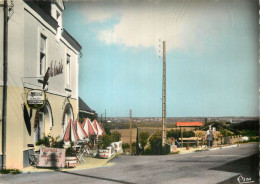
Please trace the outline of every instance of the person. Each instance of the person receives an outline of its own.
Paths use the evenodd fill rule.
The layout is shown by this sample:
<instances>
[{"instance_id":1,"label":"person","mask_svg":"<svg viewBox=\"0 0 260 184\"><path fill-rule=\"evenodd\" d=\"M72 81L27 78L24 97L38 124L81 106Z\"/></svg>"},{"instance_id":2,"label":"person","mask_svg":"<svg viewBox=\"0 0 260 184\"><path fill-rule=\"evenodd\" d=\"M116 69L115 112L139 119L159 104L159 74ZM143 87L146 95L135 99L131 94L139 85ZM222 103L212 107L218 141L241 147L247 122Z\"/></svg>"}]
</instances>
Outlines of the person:
<instances>
[{"instance_id":1,"label":"person","mask_svg":"<svg viewBox=\"0 0 260 184\"><path fill-rule=\"evenodd\" d=\"M212 147L213 143L213 129L212 131L210 127L209 131L208 129L206 133L207 146L210 148Z\"/></svg>"}]
</instances>

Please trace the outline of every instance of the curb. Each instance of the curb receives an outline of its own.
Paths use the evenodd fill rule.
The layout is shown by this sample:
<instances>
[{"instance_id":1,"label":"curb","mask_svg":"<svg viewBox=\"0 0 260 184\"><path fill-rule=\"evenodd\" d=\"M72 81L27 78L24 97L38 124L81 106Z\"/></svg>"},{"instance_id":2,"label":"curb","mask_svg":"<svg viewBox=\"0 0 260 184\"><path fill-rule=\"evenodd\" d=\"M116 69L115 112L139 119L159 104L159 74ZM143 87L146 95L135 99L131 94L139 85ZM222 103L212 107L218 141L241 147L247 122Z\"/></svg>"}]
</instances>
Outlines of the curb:
<instances>
[{"instance_id":1,"label":"curb","mask_svg":"<svg viewBox=\"0 0 260 184\"><path fill-rule=\"evenodd\" d=\"M223 147L213 148L209 149L209 151L215 151L213 150L223 149L237 147L241 145L238 144L234 144L236 145L232 145Z\"/></svg>"},{"instance_id":2,"label":"curb","mask_svg":"<svg viewBox=\"0 0 260 184\"><path fill-rule=\"evenodd\" d=\"M225 146L221 147L213 148L209 148L198 150L193 151L185 153L179 153L182 154L189 154L197 152L208 151L212 151L216 150L229 148L238 147L240 146L240 144L236 144L234 145Z\"/></svg>"}]
</instances>

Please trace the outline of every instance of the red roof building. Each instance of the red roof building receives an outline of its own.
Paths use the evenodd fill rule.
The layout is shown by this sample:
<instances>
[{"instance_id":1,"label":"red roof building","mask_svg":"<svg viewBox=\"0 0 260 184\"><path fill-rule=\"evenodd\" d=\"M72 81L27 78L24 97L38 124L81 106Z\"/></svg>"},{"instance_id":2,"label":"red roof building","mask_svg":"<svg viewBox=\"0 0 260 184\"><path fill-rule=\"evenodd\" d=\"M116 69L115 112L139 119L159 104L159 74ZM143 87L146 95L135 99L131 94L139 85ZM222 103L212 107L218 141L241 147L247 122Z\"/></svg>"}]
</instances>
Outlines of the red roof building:
<instances>
[{"instance_id":1,"label":"red roof building","mask_svg":"<svg viewBox=\"0 0 260 184\"><path fill-rule=\"evenodd\" d=\"M182 127L190 127L203 126L203 122L177 122L176 125Z\"/></svg>"}]
</instances>

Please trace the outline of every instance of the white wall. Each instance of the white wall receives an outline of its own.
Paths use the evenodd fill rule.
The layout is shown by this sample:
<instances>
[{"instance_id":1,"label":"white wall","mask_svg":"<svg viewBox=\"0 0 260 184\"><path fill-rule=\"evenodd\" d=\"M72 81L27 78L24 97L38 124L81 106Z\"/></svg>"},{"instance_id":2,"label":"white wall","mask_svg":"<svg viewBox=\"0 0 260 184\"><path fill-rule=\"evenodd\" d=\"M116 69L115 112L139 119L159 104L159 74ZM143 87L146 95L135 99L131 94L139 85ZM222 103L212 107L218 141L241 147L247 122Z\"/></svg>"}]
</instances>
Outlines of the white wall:
<instances>
[{"instance_id":1,"label":"white wall","mask_svg":"<svg viewBox=\"0 0 260 184\"><path fill-rule=\"evenodd\" d=\"M49 78L48 92L54 94L65 96L71 94L71 97L77 99L78 97L78 82L77 84L78 76L78 53L74 50L67 47L64 42L70 47L72 47L62 38L60 38L64 41L56 40L56 31L54 35L54 33L44 26L45 22L43 21L41 22L33 17L29 12L25 11L25 19L24 26L25 24L24 38L25 36L24 45L24 62L25 60L24 69L24 77L41 77L39 73L40 51L40 35L42 34L47 37L46 49L46 60L47 66L51 66L51 62L52 63L57 65L62 64L63 68L62 73L55 76ZM65 91L66 85L66 57L68 53L71 57L71 88L72 92ZM38 79L28 78L24 78L24 81L27 82L26 87L31 87L35 86L42 87L42 84L38 83Z\"/></svg>"}]
</instances>

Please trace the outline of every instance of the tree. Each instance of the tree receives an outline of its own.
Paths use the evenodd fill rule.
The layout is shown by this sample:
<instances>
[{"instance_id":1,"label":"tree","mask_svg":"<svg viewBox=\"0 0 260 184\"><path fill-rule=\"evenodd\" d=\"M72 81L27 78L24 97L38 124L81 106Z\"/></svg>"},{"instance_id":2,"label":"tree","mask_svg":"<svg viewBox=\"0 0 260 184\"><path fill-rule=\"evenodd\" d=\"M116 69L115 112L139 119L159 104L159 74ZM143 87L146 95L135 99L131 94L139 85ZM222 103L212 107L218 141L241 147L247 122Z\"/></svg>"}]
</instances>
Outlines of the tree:
<instances>
[{"instance_id":1,"label":"tree","mask_svg":"<svg viewBox=\"0 0 260 184\"><path fill-rule=\"evenodd\" d=\"M111 133L111 138L112 142L117 142L121 140L121 134L119 132L115 131Z\"/></svg>"},{"instance_id":2,"label":"tree","mask_svg":"<svg viewBox=\"0 0 260 184\"><path fill-rule=\"evenodd\" d=\"M112 142L111 137L110 135L106 135L106 134L101 137L100 145L101 143L101 148L104 149L108 147L108 145L109 147Z\"/></svg>"},{"instance_id":3,"label":"tree","mask_svg":"<svg viewBox=\"0 0 260 184\"><path fill-rule=\"evenodd\" d=\"M162 132L160 131L158 131L152 135L149 139L149 142L151 147L151 151L153 155L163 154L162 153Z\"/></svg>"},{"instance_id":4,"label":"tree","mask_svg":"<svg viewBox=\"0 0 260 184\"><path fill-rule=\"evenodd\" d=\"M149 137L149 133L147 132L140 132L139 135L139 141L141 145L142 153L144 152L144 148L147 144L147 141Z\"/></svg>"},{"instance_id":5,"label":"tree","mask_svg":"<svg viewBox=\"0 0 260 184\"><path fill-rule=\"evenodd\" d=\"M105 134L111 135L111 124L106 121L103 121L102 125L105 132Z\"/></svg>"},{"instance_id":6,"label":"tree","mask_svg":"<svg viewBox=\"0 0 260 184\"><path fill-rule=\"evenodd\" d=\"M172 138L173 138L177 139L181 137L181 133L180 130L172 129L169 131L167 131L167 137ZM183 132L183 136L184 138L193 137L195 136L195 133L192 131L188 131L184 130Z\"/></svg>"}]
</instances>

